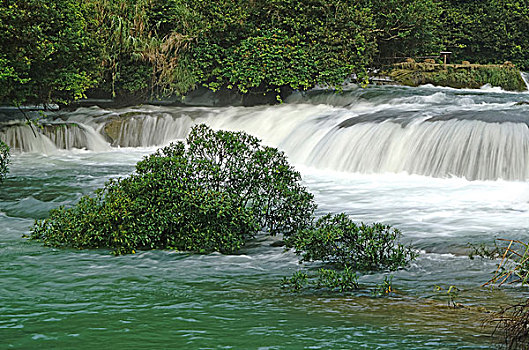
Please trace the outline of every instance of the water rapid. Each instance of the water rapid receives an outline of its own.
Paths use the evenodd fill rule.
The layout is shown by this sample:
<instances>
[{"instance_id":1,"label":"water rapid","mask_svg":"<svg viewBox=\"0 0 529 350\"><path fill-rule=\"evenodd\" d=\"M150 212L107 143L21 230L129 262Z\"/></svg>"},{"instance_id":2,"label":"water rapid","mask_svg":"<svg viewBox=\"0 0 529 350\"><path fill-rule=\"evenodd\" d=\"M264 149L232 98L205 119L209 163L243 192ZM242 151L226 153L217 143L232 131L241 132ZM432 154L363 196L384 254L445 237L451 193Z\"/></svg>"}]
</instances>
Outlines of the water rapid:
<instances>
[{"instance_id":1,"label":"water rapid","mask_svg":"<svg viewBox=\"0 0 529 350\"><path fill-rule=\"evenodd\" d=\"M246 131L285 151L294 163L334 171L368 174L402 173L441 177L461 177L470 180L526 180L529 176L529 131L527 115L529 107L520 103L525 101L526 94L518 94L440 90L423 88L421 95L410 94L409 89L377 87L369 89L355 89L338 94L314 92L292 96L283 106L210 108L200 107L169 107L145 106L116 110L81 108L71 114L51 113L36 136L28 125L17 123L0 125L0 135L14 150L49 154L59 149L77 148L98 151L108 150L112 147L136 147L161 146L185 137L191 126L197 123L205 123L215 128Z\"/></svg>"},{"instance_id":2,"label":"water rapid","mask_svg":"<svg viewBox=\"0 0 529 350\"><path fill-rule=\"evenodd\" d=\"M0 139L8 141L14 150L8 178L0 187L0 348L180 348L357 349L494 349L482 325L485 311L527 294L520 286L491 290L480 287L496 268L496 260L468 259L468 243L489 245L498 237L529 240L529 192L527 150L529 105L516 103L529 100L528 94L508 93L496 89L458 90L433 87L410 88L385 86L351 90L338 93L319 91L295 95L280 106L238 107L188 107L140 106L120 109L82 108L75 111L50 113L35 132L24 123L11 120L0 125ZM269 245L275 238L259 237L236 255L193 255L170 251L147 251L115 258L105 250L82 251L50 248L22 239L36 219L46 217L50 209L75 203L80 197L102 186L108 179L131 174L137 161L171 141L183 139L193 124L206 123L214 128L246 131L285 151L302 175L304 183L315 196L319 214L345 212L356 221L389 223L403 231L402 242L412 244L422 254L409 268L393 273L394 296L374 298L370 289L390 273L360 275L361 291L352 294L304 293L293 295L279 289L279 281L300 268L294 253ZM451 284L461 289L456 301L467 306L461 309L449 309L446 291Z\"/></svg>"}]
</instances>

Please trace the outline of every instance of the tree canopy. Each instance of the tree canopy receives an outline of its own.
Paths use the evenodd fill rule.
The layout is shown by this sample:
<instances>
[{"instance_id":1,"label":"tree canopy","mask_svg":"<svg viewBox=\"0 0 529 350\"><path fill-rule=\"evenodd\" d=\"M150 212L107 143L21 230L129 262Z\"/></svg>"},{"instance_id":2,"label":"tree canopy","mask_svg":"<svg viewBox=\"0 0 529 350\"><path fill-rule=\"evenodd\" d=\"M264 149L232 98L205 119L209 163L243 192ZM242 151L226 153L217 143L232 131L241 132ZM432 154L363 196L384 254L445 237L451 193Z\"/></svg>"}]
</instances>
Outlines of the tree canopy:
<instances>
[{"instance_id":1,"label":"tree canopy","mask_svg":"<svg viewBox=\"0 0 529 350\"><path fill-rule=\"evenodd\" d=\"M467 60L478 63L502 63L509 60L522 69L529 69L529 9L523 0L482 1L454 0L381 1L377 0L241 0L217 2L201 0L50 0L1 0L0 5L0 103L16 105L28 103L66 103L87 95L95 96L152 98L186 93L199 86L215 89L231 89L244 94L279 93L283 88L306 89L319 85L338 86L352 74L362 81L367 69L392 57L438 54L439 50L453 51L455 60Z\"/></svg>"}]
</instances>

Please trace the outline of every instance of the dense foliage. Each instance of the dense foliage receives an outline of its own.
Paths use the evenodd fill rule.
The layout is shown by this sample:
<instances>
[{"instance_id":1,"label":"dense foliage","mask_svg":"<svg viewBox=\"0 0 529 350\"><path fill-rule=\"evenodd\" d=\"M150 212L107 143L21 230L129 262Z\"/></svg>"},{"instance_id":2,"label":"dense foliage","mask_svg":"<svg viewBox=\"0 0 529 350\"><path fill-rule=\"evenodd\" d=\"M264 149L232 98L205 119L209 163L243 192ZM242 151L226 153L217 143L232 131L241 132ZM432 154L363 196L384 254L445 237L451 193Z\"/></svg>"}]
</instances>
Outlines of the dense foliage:
<instances>
[{"instance_id":1,"label":"dense foliage","mask_svg":"<svg viewBox=\"0 0 529 350\"><path fill-rule=\"evenodd\" d=\"M135 173L126 178L110 181L93 196L86 196L71 208L61 207L51 212L48 219L37 221L30 236L51 246L82 248L111 248L118 254L132 252L139 249L162 249L167 248L204 253L215 251L229 253L238 250L246 241L260 230L266 230L272 235L281 233L288 237L310 224L315 207L312 196L300 183L300 175L288 163L284 155L276 149L259 145L258 139L242 132L214 131L203 125L194 127L185 143L180 142L161 149L137 164Z\"/></svg>"},{"instance_id":2,"label":"dense foliage","mask_svg":"<svg viewBox=\"0 0 529 350\"><path fill-rule=\"evenodd\" d=\"M341 84L346 77L355 72L361 74L371 58L374 47L372 31L373 25L369 9L361 6L358 1L320 0L303 1L295 0L253 1L240 0L233 3L225 2L194 2L194 10L209 22L192 53L200 63L198 69L206 84L213 88L223 87L234 88L244 93L274 90L287 86L296 89L306 89L318 84Z\"/></svg>"},{"instance_id":3,"label":"dense foliage","mask_svg":"<svg viewBox=\"0 0 529 350\"><path fill-rule=\"evenodd\" d=\"M529 69L529 17L529 8L525 0L488 0L477 2L470 0L451 0L440 2L443 10L439 22L439 34L442 46L453 52L455 61L466 60L478 63L502 63L506 61L511 61L516 64L518 68L525 70Z\"/></svg>"},{"instance_id":4,"label":"dense foliage","mask_svg":"<svg viewBox=\"0 0 529 350\"><path fill-rule=\"evenodd\" d=\"M393 57L414 56L438 54L440 49L452 51L454 61L466 60L482 63L502 63L508 59L524 70L529 68L529 9L522 0L483 1L478 4L474 1L405 0L345 0L243 0L214 2L202 0L51 0L1 0L0 5L0 102L9 104L69 102L85 95L134 98L140 99L186 93L198 86L205 86L211 89L231 89L245 94L280 93L289 89L307 89L319 84L339 85L353 73L361 80L369 66L393 62Z\"/></svg>"},{"instance_id":5,"label":"dense foliage","mask_svg":"<svg viewBox=\"0 0 529 350\"><path fill-rule=\"evenodd\" d=\"M0 183L3 182L8 171L9 156L9 147L4 143L0 140Z\"/></svg>"},{"instance_id":6,"label":"dense foliage","mask_svg":"<svg viewBox=\"0 0 529 350\"><path fill-rule=\"evenodd\" d=\"M297 254L301 256L301 262L320 261L342 267L348 266L357 270L369 271L384 270L394 270L406 265L415 257L415 253L410 248L398 243L400 232L386 225L376 223L372 225L356 224L344 213L335 215L327 214L316 221L313 226L303 230L296 235L288 238L287 245L292 246Z\"/></svg>"},{"instance_id":7,"label":"dense foliage","mask_svg":"<svg viewBox=\"0 0 529 350\"><path fill-rule=\"evenodd\" d=\"M434 0L416 0L412 1L404 0L364 0L365 6L370 9L374 17L376 39L378 51L378 58L381 59L380 63L391 63L393 60L383 61L392 57L405 57L432 54L436 54L442 48L439 41L439 20L441 13L440 1Z\"/></svg>"},{"instance_id":8,"label":"dense foliage","mask_svg":"<svg viewBox=\"0 0 529 350\"><path fill-rule=\"evenodd\" d=\"M99 44L96 40L95 32L91 29L94 21L93 14L84 0L1 0L0 5L0 102L18 105L25 103L42 103L57 102L62 103L82 97L85 91L96 84L100 73Z\"/></svg>"}]
</instances>

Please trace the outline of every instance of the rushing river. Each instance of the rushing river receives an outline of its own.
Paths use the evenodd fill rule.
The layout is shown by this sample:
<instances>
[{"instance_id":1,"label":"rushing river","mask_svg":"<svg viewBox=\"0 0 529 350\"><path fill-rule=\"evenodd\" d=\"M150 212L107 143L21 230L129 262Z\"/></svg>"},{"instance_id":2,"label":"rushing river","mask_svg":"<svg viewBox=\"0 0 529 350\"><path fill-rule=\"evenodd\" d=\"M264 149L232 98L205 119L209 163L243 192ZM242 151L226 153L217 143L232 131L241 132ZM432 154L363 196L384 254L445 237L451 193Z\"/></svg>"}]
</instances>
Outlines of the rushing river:
<instances>
[{"instance_id":1,"label":"rushing river","mask_svg":"<svg viewBox=\"0 0 529 350\"><path fill-rule=\"evenodd\" d=\"M529 99L529 93L506 93L496 89L460 90L430 87L414 88L384 86L349 90L340 94L318 91L290 97L283 105L251 107L178 107L142 106L117 110L84 107L74 112L50 114L36 138L28 126L13 120L0 125L0 137L14 147L9 177L0 187L0 349L69 348L280 349L494 349L489 336L490 329L480 327L486 311L521 297L525 290L517 286L500 289L481 288L495 270L495 261L468 258L468 242L490 244L498 237L529 240L529 105L515 104ZM280 280L300 268L295 255L269 244L274 240L261 236L236 255L192 255L170 251L149 251L117 258L102 250L82 251L47 248L23 238L36 218L45 218L49 210L60 205L69 205L114 177L131 174L135 163L158 147L185 136L192 124L204 122L215 128L246 131L285 151L319 204L318 213L345 212L357 221L389 223L403 231L402 242L414 245L422 254L409 268L392 274L395 293L385 297L374 297L370 289L388 274L383 273L361 276L362 287L357 293L341 295L313 291L294 295L279 289ZM458 309L448 307L449 298L445 291L453 284L461 290L455 300L467 307Z\"/></svg>"}]
</instances>

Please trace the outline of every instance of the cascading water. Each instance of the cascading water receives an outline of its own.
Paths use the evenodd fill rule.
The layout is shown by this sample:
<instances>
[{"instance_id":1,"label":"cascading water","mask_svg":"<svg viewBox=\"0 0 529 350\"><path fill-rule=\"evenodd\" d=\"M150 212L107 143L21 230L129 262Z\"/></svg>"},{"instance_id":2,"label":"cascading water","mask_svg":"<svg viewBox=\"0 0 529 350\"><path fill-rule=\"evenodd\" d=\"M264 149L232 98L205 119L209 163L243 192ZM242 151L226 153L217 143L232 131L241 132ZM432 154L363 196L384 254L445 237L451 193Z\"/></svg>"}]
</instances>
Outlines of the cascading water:
<instances>
[{"instance_id":1,"label":"cascading water","mask_svg":"<svg viewBox=\"0 0 529 350\"><path fill-rule=\"evenodd\" d=\"M334 93L319 91L291 96L285 104L276 106L212 108L142 106L112 111L94 107L66 113L50 113L34 136L30 126L12 121L0 125L0 138L14 146L9 175L0 188L0 344L7 348L83 348L101 345L111 348L138 348L138 341L148 339L150 347L201 348L383 348L421 350L436 349L493 349L486 329L482 328L483 307L490 310L520 297L520 288L485 290L479 288L496 268L496 260L467 258L468 244L492 246L495 237L529 241L529 182L504 180L527 180L528 118L529 106L516 103L529 100L529 94L507 93L495 89L459 90L430 87L410 88L385 86ZM318 203L318 214L345 212L357 222L382 222L402 230L402 243L413 245L421 254L409 268L389 273L359 274L360 291L346 294L309 291L293 295L280 289L280 280L301 268L295 255L271 244L276 238L258 237L236 255L200 255L154 250L114 258L105 250L54 249L23 240L36 219L48 217L50 208L73 205L83 195L92 193L109 179L131 174L137 161L170 141L183 138L195 123L206 123L217 129L244 130L285 151L303 176L303 181ZM373 299L371 288L392 275L395 293ZM467 307L455 310L446 307L450 284L460 289L456 301ZM445 289L433 293L437 285Z\"/></svg>"},{"instance_id":2,"label":"cascading water","mask_svg":"<svg viewBox=\"0 0 529 350\"><path fill-rule=\"evenodd\" d=\"M48 123L36 139L27 126L6 127L0 136L16 149L32 152L51 152L54 146L61 149L81 148L103 150L109 146L134 147L159 146L184 137L194 123L204 122L217 129L242 130L260 137L268 144L282 148L293 162L317 168L356 173L403 173L442 177L462 177L472 180L525 180L529 178L529 132L526 106L515 105L515 98L526 95L493 93L483 102L485 93L455 92L450 90L417 96L406 96L402 91L392 91L396 96L369 89L346 92L341 95L317 92L309 96L294 96L285 105L270 107L235 107L214 109L186 107L146 107L114 111L83 109L67 116L67 123Z\"/></svg>"},{"instance_id":3,"label":"cascading water","mask_svg":"<svg viewBox=\"0 0 529 350\"><path fill-rule=\"evenodd\" d=\"M18 123L11 123L4 125L0 125L0 139L3 140L15 151L50 154L60 149L64 149L83 148L95 151L102 151L109 150L110 146L99 133L89 126L75 123L45 123L38 126Z\"/></svg>"},{"instance_id":4,"label":"cascading water","mask_svg":"<svg viewBox=\"0 0 529 350\"><path fill-rule=\"evenodd\" d=\"M523 79L526 85L528 90L529 90L529 73L525 72L521 72L522 79Z\"/></svg>"}]
</instances>

